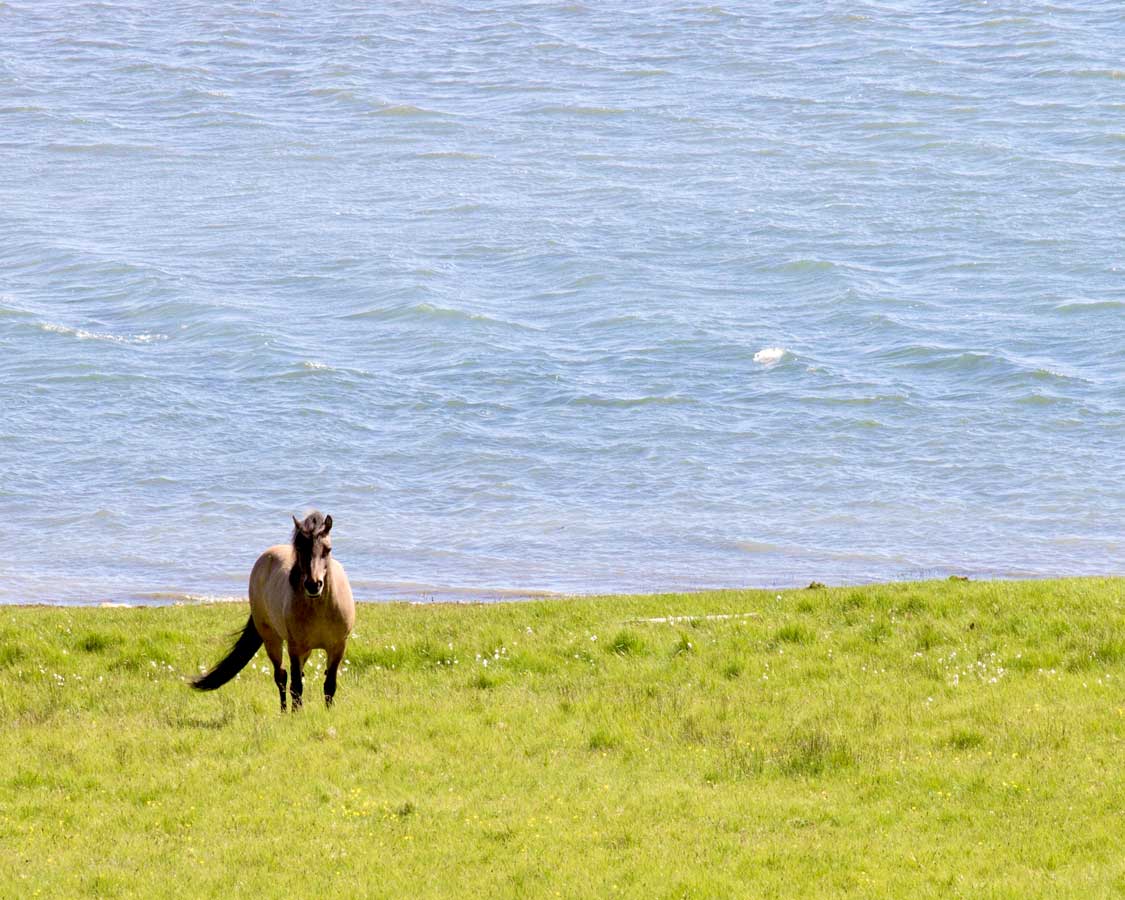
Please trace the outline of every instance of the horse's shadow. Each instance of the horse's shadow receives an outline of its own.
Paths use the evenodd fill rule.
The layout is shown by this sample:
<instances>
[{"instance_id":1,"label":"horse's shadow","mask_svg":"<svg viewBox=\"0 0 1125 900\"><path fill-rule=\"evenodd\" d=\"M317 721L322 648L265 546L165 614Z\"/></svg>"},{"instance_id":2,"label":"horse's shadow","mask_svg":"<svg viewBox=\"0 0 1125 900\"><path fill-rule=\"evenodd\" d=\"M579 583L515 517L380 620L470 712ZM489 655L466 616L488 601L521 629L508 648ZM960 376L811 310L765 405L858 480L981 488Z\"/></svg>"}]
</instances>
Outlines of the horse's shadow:
<instances>
[{"instance_id":1,"label":"horse's shadow","mask_svg":"<svg viewBox=\"0 0 1125 900\"><path fill-rule=\"evenodd\" d=\"M187 729L199 729L217 731L226 728L233 720L233 716L228 710L223 710L218 715L209 717L194 715L186 715L181 713L167 716L168 725L178 728Z\"/></svg>"}]
</instances>

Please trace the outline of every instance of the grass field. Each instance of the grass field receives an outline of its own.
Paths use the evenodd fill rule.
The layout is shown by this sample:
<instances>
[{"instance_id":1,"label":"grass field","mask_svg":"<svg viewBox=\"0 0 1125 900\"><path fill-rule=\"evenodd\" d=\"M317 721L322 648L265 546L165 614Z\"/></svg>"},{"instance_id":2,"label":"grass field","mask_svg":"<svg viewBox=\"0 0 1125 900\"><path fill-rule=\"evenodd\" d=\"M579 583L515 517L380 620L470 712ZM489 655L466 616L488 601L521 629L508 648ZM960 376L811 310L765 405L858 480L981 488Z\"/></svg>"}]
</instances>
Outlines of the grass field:
<instances>
[{"instance_id":1,"label":"grass field","mask_svg":"<svg viewBox=\"0 0 1125 900\"><path fill-rule=\"evenodd\" d=\"M4 607L0 618L0 896L683 897L829 896L1104 897L1125 894L1125 579L1008 583L929 582L853 588L580 599L489 605L362 605L333 710L322 708L316 652L306 674L306 710L282 717L263 651L235 682L214 694L193 693L182 680L221 657L247 616L243 606L124 609Z\"/></svg>"}]
</instances>

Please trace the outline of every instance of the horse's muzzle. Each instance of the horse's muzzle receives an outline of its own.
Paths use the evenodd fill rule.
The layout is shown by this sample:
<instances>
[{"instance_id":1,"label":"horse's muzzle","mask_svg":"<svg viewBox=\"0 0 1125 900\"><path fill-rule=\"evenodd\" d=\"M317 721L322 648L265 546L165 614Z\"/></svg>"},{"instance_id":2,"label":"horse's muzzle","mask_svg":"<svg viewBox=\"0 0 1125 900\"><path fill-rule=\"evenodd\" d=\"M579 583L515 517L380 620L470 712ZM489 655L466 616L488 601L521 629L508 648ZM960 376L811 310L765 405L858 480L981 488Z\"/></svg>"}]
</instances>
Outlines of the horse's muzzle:
<instances>
[{"instance_id":1,"label":"horse's muzzle","mask_svg":"<svg viewBox=\"0 0 1125 900\"><path fill-rule=\"evenodd\" d=\"M312 598L319 597L323 588L323 581L306 580L304 583L304 588L307 595Z\"/></svg>"}]
</instances>

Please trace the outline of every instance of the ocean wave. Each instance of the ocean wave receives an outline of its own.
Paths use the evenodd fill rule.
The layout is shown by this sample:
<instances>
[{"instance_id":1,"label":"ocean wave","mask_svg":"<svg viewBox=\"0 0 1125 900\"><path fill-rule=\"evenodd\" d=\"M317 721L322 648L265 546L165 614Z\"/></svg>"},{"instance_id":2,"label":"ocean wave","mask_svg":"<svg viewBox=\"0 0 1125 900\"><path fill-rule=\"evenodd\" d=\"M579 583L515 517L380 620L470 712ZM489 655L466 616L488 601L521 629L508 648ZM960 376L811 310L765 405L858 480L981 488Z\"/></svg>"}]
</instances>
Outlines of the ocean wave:
<instances>
[{"instance_id":1,"label":"ocean wave","mask_svg":"<svg viewBox=\"0 0 1125 900\"><path fill-rule=\"evenodd\" d=\"M787 557L810 559L861 561L883 563L908 564L909 560L902 554L843 549L837 550L822 548L747 540L735 542L734 546L741 551L754 554L774 554Z\"/></svg>"},{"instance_id":2,"label":"ocean wave","mask_svg":"<svg viewBox=\"0 0 1125 900\"><path fill-rule=\"evenodd\" d=\"M46 145L45 149L52 152L71 154L115 155L130 156L137 153L148 153L158 155L166 154L168 150L157 145L149 144L133 144L114 142L93 142L91 143L51 143Z\"/></svg>"},{"instance_id":3,"label":"ocean wave","mask_svg":"<svg viewBox=\"0 0 1125 900\"><path fill-rule=\"evenodd\" d=\"M544 115L571 115L583 117L614 117L628 114L630 110L626 108L605 106L565 105L554 104L540 107L531 112Z\"/></svg>"},{"instance_id":4,"label":"ocean wave","mask_svg":"<svg viewBox=\"0 0 1125 900\"><path fill-rule=\"evenodd\" d=\"M301 364L301 371L307 373L331 373L347 375L358 377L367 377L373 374L369 371L361 368L328 364L319 360L303 360Z\"/></svg>"},{"instance_id":5,"label":"ocean wave","mask_svg":"<svg viewBox=\"0 0 1125 900\"><path fill-rule=\"evenodd\" d=\"M138 603L126 603L114 604L119 606L164 605L193 605L247 603L249 599L244 595L237 595L198 593L174 591L152 591L133 594Z\"/></svg>"},{"instance_id":6,"label":"ocean wave","mask_svg":"<svg viewBox=\"0 0 1125 900\"><path fill-rule=\"evenodd\" d=\"M630 408L654 405L663 406L689 405L699 402L694 398L677 395L659 395L628 397L614 397L594 395L582 395L561 401L566 405L613 408Z\"/></svg>"},{"instance_id":7,"label":"ocean wave","mask_svg":"<svg viewBox=\"0 0 1125 900\"><path fill-rule=\"evenodd\" d=\"M473 161L494 158L489 155L475 152L447 150L448 151L427 151L416 154L416 158L421 159L447 159Z\"/></svg>"},{"instance_id":8,"label":"ocean wave","mask_svg":"<svg viewBox=\"0 0 1125 900\"><path fill-rule=\"evenodd\" d=\"M756 352L753 357L753 361L767 367L770 367L780 362L787 356L788 352L785 348L777 347L766 347Z\"/></svg>"},{"instance_id":9,"label":"ocean wave","mask_svg":"<svg viewBox=\"0 0 1125 900\"><path fill-rule=\"evenodd\" d=\"M855 408L888 405L904 405L910 403L910 398L907 394L899 392L884 393L866 394L855 396L825 396L817 394L809 395L799 395L794 398L802 404L827 408Z\"/></svg>"},{"instance_id":10,"label":"ocean wave","mask_svg":"<svg viewBox=\"0 0 1125 900\"><path fill-rule=\"evenodd\" d=\"M1021 359L1002 352L929 345L910 345L872 354L874 358L914 369L977 375L994 380L1010 380L1014 383L1027 381L1038 382L1086 383L1087 379L1075 372L1062 371L1062 366L1037 359Z\"/></svg>"},{"instance_id":11,"label":"ocean wave","mask_svg":"<svg viewBox=\"0 0 1125 900\"><path fill-rule=\"evenodd\" d=\"M254 382L270 382L278 380L286 380L334 376L348 376L361 379L371 376L370 372L363 369L329 364L319 360L301 360L297 367L249 376Z\"/></svg>"},{"instance_id":12,"label":"ocean wave","mask_svg":"<svg viewBox=\"0 0 1125 900\"><path fill-rule=\"evenodd\" d=\"M425 302L405 306L383 307L376 307L342 315L343 319L389 321L414 319L436 321L462 322L516 329L526 331L541 331L541 329L528 324L448 307L439 306Z\"/></svg>"},{"instance_id":13,"label":"ocean wave","mask_svg":"<svg viewBox=\"0 0 1125 900\"><path fill-rule=\"evenodd\" d=\"M386 581L353 577L349 579L359 602L371 596L381 600L396 599L407 599L413 603L437 602L452 603L470 603L493 600L509 600L547 598L562 596L558 592L533 588L525 588L473 586L407 581Z\"/></svg>"},{"instance_id":14,"label":"ocean wave","mask_svg":"<svg viewBox=\"0 0 1125 900\"><path fill-rule=\"evenodd\" d=\"M349 88L332 86L326 86L322 87L315 87L308 89L308 94L314 97L352 101L359 99L355 91Z\"/></svg>"},{"instance_id":15,"label":"ocean wave","mask_svg":"<svg viewBox=\"0 0 1125 900\"><path fill-rule=\"evenodd\" d=\"M788 273L804 273L827 272L839 268L838 264L825 260L810 258L799 258L779 263L769 268L774 271Z\"/></svg>"},{"instance_id":16,"label":"ocean wave","mask_svg":"<svg viewBox=\"0 0 1125 900\"><path fill-rule=\"evenodd\" d=\"M410 104L397 104L385 103L377 109L371 111L368 115L399 118L426 118L430 117L443 118L456 118L456 114L438 110L425 108Z\"/></svg>"},{"instance_id":17,"label":"ocean wave","mask_svg":"<svg viewBox=\"0 0 1125 900\"><path fill-rule=\"evenodd\" d=\"M1065 404L1071 402L1066 398L1036 392L1032 392L1019 397L1015 398L1014 402L1021 405L1032 406L1053 406L1059 404Z\"/></svg>"},{"instance_id":18,"label":"ocean wave","mask_svg":"<svg viewBox=\"0 0 1125 900\"><path fill-rule=\"evenodd\" d=\"M105 332L95 332L54 323L42 323L40 327L42 331L72 336L80 340L89 340L132 345L143 345L170 339L167 334L157 333L144 333L129 335L122 335Z\"/></svg>"},{"instance_id":19,"label":"ocean wave","mask_svg":"<svg viewBox=\"0 0 1125 900\"><path fill-rule=\"evenodd\" d=\"M1070 313L1115 310L1125 309L1125 301L1119 300L1076 299L1063 302L1055 306L1055 311Z\"/></svg>"},{"instance_id":20,"label":"ocean wave","mask_svg":"<svg viewBox=\"0 0 1125 900\"><path fill-rule=\"evenodd\" d=\"M1035 73L1040 77L1059 77L1085 79L1125 80L1125 69L1115 69L1095 67L1088 68L1064 69L1045 69Z\"/></svg>"},{"instance_id":21,"label":"ocean wave","mask_svg":"<svg viewBox=\"0 0 1125 900\"><path fill-rule=\"evenodd\" d=\"M440 216L455 215L469 213L479 213L489 208L483 204L472 202L466 202L449 205L421 208L417 210L417 214L421 216Z\"/></svg>"},{"instance_id":22,"label":"ocean wave","mask_svg":"<svg viewBox=\"0 0 1125 900\"><path fill-rule=\"evenodd\" d=\"M12 304L15 298L10 295L4 294L0 294L0 317L29 317L33 313Z\"/></svg>"}]
</instances>

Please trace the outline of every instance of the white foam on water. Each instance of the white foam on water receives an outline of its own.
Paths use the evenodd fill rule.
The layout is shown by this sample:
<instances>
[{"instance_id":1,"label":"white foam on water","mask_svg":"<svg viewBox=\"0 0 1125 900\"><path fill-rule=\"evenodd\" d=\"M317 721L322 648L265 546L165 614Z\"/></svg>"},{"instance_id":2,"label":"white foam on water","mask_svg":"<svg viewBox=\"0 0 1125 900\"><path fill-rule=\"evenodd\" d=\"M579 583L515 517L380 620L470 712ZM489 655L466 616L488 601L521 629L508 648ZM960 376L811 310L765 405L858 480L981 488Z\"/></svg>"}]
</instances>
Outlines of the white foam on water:
<instances>
[{"instance_id":1,"label":"white foam on water","mask_svg":"<svg viewBox=\"0 0 1125 900\"><path fill-rule=\"evenodd\" d=\"M243 603L247 602L247 597L238 595L214 594L196 594L188 593L183 595L177 604L222 604Z\"/></svg>"},{"instance_id":2,"label":"white foam on water","mask_svg":"<svg viewBox=\"0 0 1125 900\"><path fill-rule=\"evenodd\" d=\"M104 601L99 605L103 607L137 608L155 605L200 605L245 603L249 601L245 594L236 594L170 591L136 592L129 601Z\"/></svg>"},{"instance_id":3,"label":"white foam on water","mask_svg":"<svg viewBox=\"0 0 1125 900\"><path fill-rule=\"evenodd\" d=\"M53 323L44 323L40 326L43 331L74 336L80 340L92 340L126 344L145 344L168 339L168 335L157 333L146 333L131 335L119 335L102 332L94 332Z\"/></svg>"},{"instance_id":4,"label":"white foam on water","mask_svg":"<svg viewBox=\"0 0 1125 900\"><path fill-rule=\"evenodd\" d=\"M771 366L780 361L785 356L787 352L785 348L777 347L767 347L756 352L753 358L754 362L767 366Z\"/></svg>"}]
</instances>

